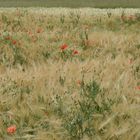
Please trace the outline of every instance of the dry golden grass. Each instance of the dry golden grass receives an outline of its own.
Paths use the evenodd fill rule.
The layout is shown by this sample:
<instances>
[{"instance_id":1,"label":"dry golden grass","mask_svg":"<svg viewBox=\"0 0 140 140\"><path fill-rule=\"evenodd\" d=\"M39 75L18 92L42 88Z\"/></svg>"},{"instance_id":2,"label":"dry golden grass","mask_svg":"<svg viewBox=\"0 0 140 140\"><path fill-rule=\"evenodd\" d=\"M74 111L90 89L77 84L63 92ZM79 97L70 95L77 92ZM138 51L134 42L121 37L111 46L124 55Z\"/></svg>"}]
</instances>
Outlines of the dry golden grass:
<instances>
[{"instance_id":1,"label":"dry golden grass","mask_svg":"<svg viewBox=\"0 0 140 140\"><path fill-rule=\"evenodd\" d=\"M93 14L91 9L90 14L85 17L81 10L74 12L71 10L66 13L54 14L50 12L46 13L29 11L25 9L15 9L13 10L1 11L0 18L0 95L0 140L7 140L65 140L139 140L140 138L140 49L140 33L139 29L140 25L139 17L134 12L131 19L127 13L125 19L121 18L123 13L113 14L109 17L108 13ZM17 127L16 132L12 134L8 134L6 129L13 124ZM62 51L60 45L67 44L68 48ZM74 55L73 50L79 51ZM88 107L88 102L91 102L91 106ZM91 96L92 92L97 96ZM95 85L99 85L100 91L98 91L98 86ZM94 80L96 84L91 84ZM115 12L112 9L111 13ZM85 12L83 8L83 13Z\"/></svg>"}]
</instances>

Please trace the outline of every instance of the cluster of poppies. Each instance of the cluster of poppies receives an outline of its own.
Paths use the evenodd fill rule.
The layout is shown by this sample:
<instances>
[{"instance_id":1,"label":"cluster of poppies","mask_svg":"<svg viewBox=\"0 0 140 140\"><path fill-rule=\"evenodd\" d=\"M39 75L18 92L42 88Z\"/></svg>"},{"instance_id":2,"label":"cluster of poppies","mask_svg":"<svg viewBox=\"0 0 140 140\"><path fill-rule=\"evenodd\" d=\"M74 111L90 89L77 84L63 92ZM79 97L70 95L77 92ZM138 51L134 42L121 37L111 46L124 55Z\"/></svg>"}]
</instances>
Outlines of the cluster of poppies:
<instances>
[{"instance_id":1,"label":"cluster of poppies","mask_svg":"<svg viewBox=\"0 0 140 140\"><path fill-rule=\"evenodd\" d=\"M136 16L132 15L126 16L122 15L121 18L123 21L128 21L126 20L133 21L137 19Z\"/></svg>"},{"instance_id":2,"label":"cluster of poppies","mask_svg":"<svg viewBox=\"0 0 140 140\"><path fill-rule=\"evenodd\" d=\"M68 45L66 44L62 44L64 45L60 46L60 49L64 52L68 47ZM78 50L74 50L71 52L75 55L79 54Z\"/></svg>"},{"instance_id":3,"label":"cluster of poppies","mask_svg":"<svg viewBox=\"0 0 140 140\"><path fill-rule=\"evenodd\" d=\"M11 36L7 36L4 38L6 41L10 41L12 43L10 44L16 45L16 44L20 45L20 44L17 40L13 39L12 38Z\"/></svg>"}]
</instances>

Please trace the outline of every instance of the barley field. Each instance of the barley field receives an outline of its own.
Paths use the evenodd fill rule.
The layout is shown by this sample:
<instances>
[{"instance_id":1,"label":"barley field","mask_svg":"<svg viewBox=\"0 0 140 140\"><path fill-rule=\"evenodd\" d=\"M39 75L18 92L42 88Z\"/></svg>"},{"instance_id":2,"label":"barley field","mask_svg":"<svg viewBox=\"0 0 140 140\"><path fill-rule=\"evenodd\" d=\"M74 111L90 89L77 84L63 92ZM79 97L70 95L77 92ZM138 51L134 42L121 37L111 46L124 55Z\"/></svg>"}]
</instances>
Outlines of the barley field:
<instances>
[{"instance_id":1,"label":"barley field","mask_svg":"<svg viewBox=\"0 0 140 140\"><path fill-rule=\"evenodd\" d=\"M0 140L140 140L140 29L140 9L100 9L82 8L78 9L58 8L0 8L0 127Z\"/></svg>"}]
</instances>

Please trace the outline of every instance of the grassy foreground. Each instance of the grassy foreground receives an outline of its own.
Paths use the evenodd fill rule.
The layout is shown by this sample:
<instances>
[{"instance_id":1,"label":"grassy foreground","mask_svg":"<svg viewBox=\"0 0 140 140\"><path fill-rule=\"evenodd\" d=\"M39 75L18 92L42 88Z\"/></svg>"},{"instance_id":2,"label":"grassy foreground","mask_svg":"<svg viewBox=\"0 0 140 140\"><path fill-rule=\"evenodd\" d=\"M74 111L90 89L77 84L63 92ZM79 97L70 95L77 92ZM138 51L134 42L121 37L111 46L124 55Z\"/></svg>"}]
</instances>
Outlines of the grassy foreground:
<instances>
[{"instance_id":1,"label":"grassy foreground","mask_svg":"<svg viewBox=\"0 0 140 140\"><path fill-rule=\"evenodd\" d=\"M34 9L1 9L0 12L0 127L0 140L140 140L140 57L140 17L139 10L119 10L82 9L77 10L65 9L48 9L44 10ZM9 127L14 125L14 128L10 132Z\"/></svg>"}]
</instances>

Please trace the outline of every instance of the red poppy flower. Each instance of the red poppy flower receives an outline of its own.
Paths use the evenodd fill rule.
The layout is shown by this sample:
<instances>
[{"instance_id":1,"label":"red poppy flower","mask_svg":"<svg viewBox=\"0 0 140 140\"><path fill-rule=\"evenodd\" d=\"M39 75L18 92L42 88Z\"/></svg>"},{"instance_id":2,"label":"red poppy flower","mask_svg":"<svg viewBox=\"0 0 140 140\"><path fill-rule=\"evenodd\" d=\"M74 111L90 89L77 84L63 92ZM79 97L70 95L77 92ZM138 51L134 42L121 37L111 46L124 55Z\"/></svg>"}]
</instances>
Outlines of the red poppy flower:
<instances>
[{"instance_id":1,"label":"red poppy flower","mask_svg":"<svg viewBox=\"0 0 140 140\"><path fill-rule=\"evenodd\" d=\"M16 125L13 125L7 128L7 133L10 134L14 134L16 130Z\"/></svg>"},{"instance_id":2,"label":"red poppy flower","mask_svg":"<svg viewBox=\"0 0 140 140\"><path fill-rule=\"evenodd\" d=\"M30 31L27 32L29 33L27 34L32 35L32 32Z\"/></svg>"},{"instance_id":3,"label":"red poppy flower","mask_svg":"<svg viewBox=\"0 0 140 140\"><path fill-rule=\"evenodd\" d=\"M137 85L136 90L140 90L140 86L138 86Z\"/></svg>"},{"instance_id":4,"label":"red poppy flower","mask_svg":"<svg viewBox=\"0 0 140 140\"><path fill-rule=\"evenodd\" d=\"M77 84L80 85L81 85L81 81L79 80L77 80Z\"/></svg>"},{"instance_id":5,"label":"red poppy flower","mask_svg":"<svg viewBox=\"0 0 140 140\"><path fill-rule=\"evenodd\" d=\"M17 41L15 40L13 40L12 43L14 45L16 45Z\"/></svg>"},{"instance_id":6,"label":"red poppy flower","mask_svg":"<svg viewBox=\"0 0 140 140\"><path fill-rule=\"evenodd\" d=\"M73 53L75 55L79 53L77 50L74 50Z\"/></svg>"},{"instance_id":7,"label":"red poppy flower","mask_svg":"<svg viewBox=\"0 0 140 140\"><path fill-rule=\"evenodd\" d=\"M63 51L68 48L68 45L64 44L65 45L60 46L61 50Z\"/></svg>"},{"instance_id":8,"label":"red poppy flower","mask_svg":"<svg viewBox=\"0 0 140 140\"><path fill-rule=\"evenodd\" d=\"M37 29L37 33L41 33L41 29L39 29L41 28Z\"/></svg>"}]
</instances>

